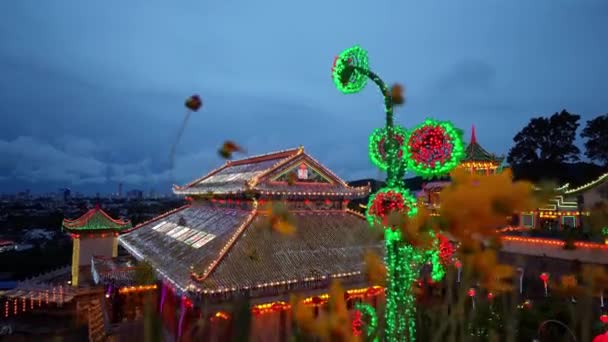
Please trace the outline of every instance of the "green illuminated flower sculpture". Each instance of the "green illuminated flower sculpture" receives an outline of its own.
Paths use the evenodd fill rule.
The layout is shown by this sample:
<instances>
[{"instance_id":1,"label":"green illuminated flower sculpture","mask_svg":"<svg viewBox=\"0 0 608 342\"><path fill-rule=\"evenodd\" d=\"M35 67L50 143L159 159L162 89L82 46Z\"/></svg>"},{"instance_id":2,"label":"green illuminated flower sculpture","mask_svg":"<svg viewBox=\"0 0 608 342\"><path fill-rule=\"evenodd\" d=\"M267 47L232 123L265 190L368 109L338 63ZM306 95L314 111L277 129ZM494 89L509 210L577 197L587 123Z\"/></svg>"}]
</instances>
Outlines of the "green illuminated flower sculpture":
<instances>
[{"instance_id":1,"label":"green illuminated flower sculpture","mask_svg":"<svg viewBox=\"0 0 608 342\"><path fill-rule=\"evenodd\" d=\"M450 122L427 119L423 123L414 128L406 137L406 148L408 156L408 169L425 178L430 178L447 174L459 164L464 154L464 149L462 141L462 132L454 127Z\"/></svg>"},{"instance_id":2,"label":"green illuminated flower sculpture","mask_svg":"<svg viewBox=\"0 0 608 342\"><path fill-rule=\"evenodd\" d=\"M387 154L388 140L388 136L386 128L378 128L369 136L369 155L372 163L380 169L384 171L388 170ZM396 142L397 152L396 160L401 163L407 163L407 151L405 148L405 143L407 132L402 127L396 126L393 128L394 134L394 141Z\"/></svg>"},{"instance_id":3,"label":"green illuminated flower sculpture","mask_svg":"<svg viewBox=\"0 0 608 342\"><path fill-rule=\"evenodd\" d=\"M379 224L385 227L385 260L387 275L385 321L386 325L384 339L388 341L414 341L416 334L415 301L412 284L419 275L419 266L430 261L433 266L432 275L434 280L439 280L445 275L439 252L439 238L431 249L415 247L405 240L400 229L393 229L389 218L392 214L413 216L417 213L416 200L404 186L403 179L407 166L419 174L429 177L449 172L462 157L463 151L460 132L448 123L429 120L408 134L404 129L393 124L393 104L404 104L402 86L394 86L391 92L382 80L368 68L367 52L357 45L345 50L335 59L332 74L333 81L340 91L347 94L359 92L365 85L369 77L379 88L384 98L386 124L384 128L375 130L369 138L369 153L371 161L382 170L387 172L387 186L371 196L367 208L366 217L371 226ZM359 321L356 328L359 332Z\"/></svg>"},{"instance_id":4,"label":"green illuminated flower sculpture","mask_svg":"<svg viewBox=\"0 0 608 342\"><path fill-rule=\"evenodd\" d=\"M332 78L337 88L344 93L348 94L352 93L356 93L362 90L366 85L368 78L367 74L364 72L369 69L368 62L367 52L356 45L343 51L335 60L332 70Z\"/></svg>"}]
</instances>

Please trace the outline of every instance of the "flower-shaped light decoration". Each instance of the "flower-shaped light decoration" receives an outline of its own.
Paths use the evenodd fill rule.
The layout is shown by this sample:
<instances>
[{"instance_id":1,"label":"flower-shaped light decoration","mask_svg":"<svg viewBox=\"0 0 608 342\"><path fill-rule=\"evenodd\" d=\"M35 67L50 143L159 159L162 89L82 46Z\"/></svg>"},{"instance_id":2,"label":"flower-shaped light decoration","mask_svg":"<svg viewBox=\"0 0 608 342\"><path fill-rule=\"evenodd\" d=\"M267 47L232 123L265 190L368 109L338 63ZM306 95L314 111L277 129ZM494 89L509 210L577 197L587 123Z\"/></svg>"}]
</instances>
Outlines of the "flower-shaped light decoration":
<instances>
[{"instance_id":1,"label":"flower-shaped light decoration","mask_svg":"<svg viewBox=\"0 0 608 342\"><path fill-rule=\"evenodd\" d=\"M462 141L462 132L454 127L450 122L426 119L423 123L414 128L406 137L406 148L408 156L408 168L420 176L426 178L443 175L448 173L457 166L464 155L464 149Z\"/></svg>"},{"instance_id":2,"label":"flower-shaped light decoration","mask_svg":"<svg viewBox=\"0 0 608 342\"><path fill-rule=\"evenodd\" d=\"M410 217L414 216L417 213L416 200L407 189L386 187L380 190L370 197L367 208L366 217L370 225L378 224L388 228L394 229L398 227L390 227L389 222L389 215L397 215L406 214Z\"/></svg>"},{"instance_id":3,"label":"flower-shaped light decoration","mask_svg":"<svg viewBox=\"0 0 608 342\"><path fill-rule=\"evenodd\" d=\"M386 171L388 167L387 156L387 148L388 134L386 128L378 128L373 131L369 138L369 155L373 164L383 171ZM397 151L397 159L399 162L404 161L406 156L405 141L407 133L401 126L394 126L393 131L394 141L396 141L397 145L392 147Z\"/></svg>"},{"instance_id":4,"label":"flower-shaped light decoration","mask_svg":"<svg viewBox=\"0 0 608 342\"><path fill-rule=\"evenodd\" d=\"M369 69L367 51L363 49L360 46L356 45L341 52L339 56L334 60L334 64L332 68L332 77L335 85L340 91L346 94L356 93L362 90L365 86L368 79L368 75L360 71Z\"/></svg>"}]
</instances>

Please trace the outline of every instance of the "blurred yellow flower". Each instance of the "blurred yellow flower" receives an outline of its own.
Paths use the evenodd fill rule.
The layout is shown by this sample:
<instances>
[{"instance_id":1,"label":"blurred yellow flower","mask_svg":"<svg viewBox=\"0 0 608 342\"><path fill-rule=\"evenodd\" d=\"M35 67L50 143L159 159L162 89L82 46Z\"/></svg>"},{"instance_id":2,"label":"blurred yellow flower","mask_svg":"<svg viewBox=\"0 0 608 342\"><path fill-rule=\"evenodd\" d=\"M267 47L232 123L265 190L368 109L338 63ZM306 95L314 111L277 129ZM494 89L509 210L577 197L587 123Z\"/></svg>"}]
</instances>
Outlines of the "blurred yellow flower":
<instances>
[{"instance_id":1,"label":"blurred yellow flower","mask_svg":"<svg viewBox=\"0 0 608 342\"><path fill-rule=\"evenodd\" d=\"M268 203L262 207L260 211L265 214L265 216L261 223L264 227L268 227L278 233L285 235L291 235L295 234L296 228L294 222L294 217L289 211L286 205L282 203Z\"/></svg>"},{"instance_id":2,"label":"blurred yellow flower","mask_svg":"<svg viewBox=\"0 0 608 342\"><path fill-rule=\"evenodd\" d=\"M294 296L291 301L294 312L294 318L299 327L307 333L313 335L323 342L356 342L361 341L359 337L352 334L350 318L346 303L344 297L344 290L338 281L334 280L331 285L329 295L329 307L323 319L315 319L312 307L306 305Z\"/></svg>"},{"instance_id":3,"label":"blurred yellow flower","mask_svg":"<svg viewBox=\"0 0 608 342\"><path fill-rule=\"evenodd\" d=\"M365 264L365 270L368 282L373 285L385 286L386 282L386 278L387 272L386 267L382 259L375 253L371 251L367 251L364 258Z\"/></svg>"},{"instance_id":4,"label":"blurred yellow flower","mask_svg":"<svg viewBox=\"0 0 608 342\"><path fill-rule=\"evenodd\" d=\"M474 273L480 280L481 286L490 292L496 294L512 290L511 278L513 277L514 271L511 266L498 263L496 252L493 250L487 249L489 250L479 251L467 257L468 263L474 267Z\"/></svg>"},{"instance_id":5,"label":"blurred yellow flower","mask_svg":"<svg viewBox=\"0 0 608 342\"><path fill-rule=\"evenodd\" d=\"M470 243L471 240L491 238L497 234L496 229L506 224L506 217L518 212L532 210L536 205L533 193L534 188L531 183L518 181L513 183L511 172L507 170L498 174L486 175L480 175L472 174L464 169L458 168L451 173L452 183L441 191L440 195L441 203L440 214L448 223L447 230L464 244Z\"/></svg>"}]
</instances>

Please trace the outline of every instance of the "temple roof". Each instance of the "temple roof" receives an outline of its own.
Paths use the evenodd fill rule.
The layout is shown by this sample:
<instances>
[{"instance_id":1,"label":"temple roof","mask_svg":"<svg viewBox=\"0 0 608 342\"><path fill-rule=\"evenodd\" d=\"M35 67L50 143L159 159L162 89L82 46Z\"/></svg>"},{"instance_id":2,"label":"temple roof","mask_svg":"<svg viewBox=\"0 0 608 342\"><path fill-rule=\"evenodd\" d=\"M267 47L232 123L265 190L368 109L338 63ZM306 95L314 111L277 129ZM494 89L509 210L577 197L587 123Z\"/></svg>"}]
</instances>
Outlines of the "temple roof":
<instances>
[{"instance_id":1,"label":"temple roof","mask_svg":"<svg viewBox=\"0 0 608 342\"><path fill-rule=\"evenodd\" d=\"M254 206L248 209L236 207L215 206L210 201L190 205L157 220L153 220L119 237L120 244L135 257L146 260L168 281L182 291L196 291L206 293L218 293L229 289L233 291L264 288L288 284L293 289L312 280L327 279L333 277L360 278L364 269L364 254L369 248L382 254L382 244L376 240L364 217L346 210L307 210L293 211L296 233L292 236L281 235L258 223L267 215Z\"/></svg>"},{"instance_id":2,"label":"temple roof","mask_svg":"<svg viewBox=\"0 0 608 342\"><path fill-rule=\"evenodd\" d=\"M494 154L490 153L481 146L477 141L475 129L475 126L472 126L472 130L470 142L465 151L465 156L460 163L479 162L488 162L499 165L504 160L504 156L497 156Z\"/></svg>"},{"instance_id":3,"label":"temple roof","mask_svg":"<svg viewBox=\"0 0 608 342\"><path fill-rule=\"evenodd\" d=\"M111 217L97 205L80 217L74 220L64 219L61 228L70 231L105 231L109 230L120 231L131 227L131 222L129 221L118 220Z\"/></svg>"},{"instance_id":4,"label":"temple roof","mask_svg":"<svg viewBox=\"0 0 608 342\"><path fill-rule=\"evenodd\" d=\"M302 147L255 156L233 161L227 161L224 165L197 179L184 186L174 186L173 190L176 195L205 195L209 194L222 195L235 195L250 192L258 193L262 195L334 196L347 197L363 197L369 194L370 186L356 187L351 187L336 175L305 152Z\"/></svg>"}]
</instances>

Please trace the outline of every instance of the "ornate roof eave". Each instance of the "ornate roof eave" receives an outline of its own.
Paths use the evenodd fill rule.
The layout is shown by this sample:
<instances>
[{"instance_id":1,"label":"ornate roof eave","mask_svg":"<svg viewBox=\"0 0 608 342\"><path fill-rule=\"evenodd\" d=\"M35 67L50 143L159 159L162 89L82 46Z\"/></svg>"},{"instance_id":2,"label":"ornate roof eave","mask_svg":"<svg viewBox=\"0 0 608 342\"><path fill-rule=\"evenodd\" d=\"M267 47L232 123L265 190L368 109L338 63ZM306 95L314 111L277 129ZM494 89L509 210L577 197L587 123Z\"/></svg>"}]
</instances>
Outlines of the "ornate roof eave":
<instances>
[{"instance_id":1,"label":"ornate roof eave","mask_svg":"<svg viewBox=\"0 0 608 342\"><path fill-rule=\"evenodd\" d=\"M594 180L588 183L572 189L567 189L563 192L566 194L574 194L582 192L594 187L595 186L605 181L608 181L608 172L605 173Z\"/></svg>"},{"instance_id":2,"label":"ornate roof eave","mask_svg":"<svg viewBox=\"0 0 608 342\"><path fill-rule=\"evenodd\" d=\"M254 163L272 159L286 158L303 150L303 146L301 146L297 148L288 149L280 151L257 155L242 159L234 161L227 160L223 165L196 179L183 186L173 184L173 192L176 194L182 194L175 191L182 191L187 188L189 188L202 181L214 175L228 167L250 163Z\"/></svg>"},{"instance_id":3,"label":"ornate roof eave","mask_svg":"<svg viewBox=\"0 0 608 342\"><path fill-rule=\"evenodd\" d=\"M62 229L72 232L93 231L97 232L106 231L121 231L132 227L130 220L123 220L115 219L110 216L98 206L94 208L89 210L85 214L74 220L64 219L62 223ZM97 215L99 215L101 219L107 221L107 226L101 226L94 228L87 228L86 225Z\"/></svg>"}]
</instances>

